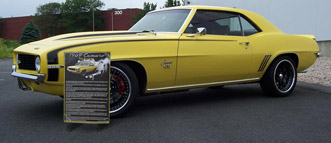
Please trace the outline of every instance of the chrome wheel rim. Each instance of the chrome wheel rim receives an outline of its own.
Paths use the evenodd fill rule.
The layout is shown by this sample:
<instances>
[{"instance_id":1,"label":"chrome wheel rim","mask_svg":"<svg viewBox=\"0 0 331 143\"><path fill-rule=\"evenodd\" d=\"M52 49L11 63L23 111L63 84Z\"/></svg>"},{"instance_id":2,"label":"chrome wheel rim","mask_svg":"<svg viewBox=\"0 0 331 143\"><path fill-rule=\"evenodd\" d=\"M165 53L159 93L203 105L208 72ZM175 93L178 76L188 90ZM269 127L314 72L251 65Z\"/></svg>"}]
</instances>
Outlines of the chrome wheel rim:
<instances>
[{"instance_id":1,"label":"chrome wheel rim","mask_svg":"<svg viewBox=\"0 0 331 143\"><path fill-rule=\"evenodd\" d=\"M290 61L285 59L285 60L280 61L276 66L274 72L274 83L278 91L282 93L286 93L290 91L293 87L296 79L296 74L294 65Z\"/></svg>"},{"instance_id":2,"label":"chrome wheel rim","mask_svg":"<svg viewBox=\"0 0 331 143\"><path fill-rule=\"evenodd\" d=\"M114 113L120 110L125 107L129 100L131 96L131 83L128 77L123 71L118 68L114 67L111 67L110 88L110 113Z\"/></svg>"}]
</instances>

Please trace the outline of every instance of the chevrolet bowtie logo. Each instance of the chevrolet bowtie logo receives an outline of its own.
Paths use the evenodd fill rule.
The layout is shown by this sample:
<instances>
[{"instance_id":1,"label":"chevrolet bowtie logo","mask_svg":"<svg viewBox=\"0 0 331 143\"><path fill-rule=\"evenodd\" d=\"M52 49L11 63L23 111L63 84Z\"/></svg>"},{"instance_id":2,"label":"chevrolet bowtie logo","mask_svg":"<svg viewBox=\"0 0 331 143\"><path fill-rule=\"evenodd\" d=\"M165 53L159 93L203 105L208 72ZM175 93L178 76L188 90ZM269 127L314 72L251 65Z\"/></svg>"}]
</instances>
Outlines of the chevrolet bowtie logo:
<instances>
[{"instance_id":1,"label":"chevrolet bowtie logo","mask_svg":"<svg viewBox=\"0 0 331 143\"><path fill-rule=\"evenodd\" d=\"M164 69L168 69L171 68L172 61L166 61L166 60L165 58L161 64L161 67L162 65Z\"/></svg>"}]
</instances>

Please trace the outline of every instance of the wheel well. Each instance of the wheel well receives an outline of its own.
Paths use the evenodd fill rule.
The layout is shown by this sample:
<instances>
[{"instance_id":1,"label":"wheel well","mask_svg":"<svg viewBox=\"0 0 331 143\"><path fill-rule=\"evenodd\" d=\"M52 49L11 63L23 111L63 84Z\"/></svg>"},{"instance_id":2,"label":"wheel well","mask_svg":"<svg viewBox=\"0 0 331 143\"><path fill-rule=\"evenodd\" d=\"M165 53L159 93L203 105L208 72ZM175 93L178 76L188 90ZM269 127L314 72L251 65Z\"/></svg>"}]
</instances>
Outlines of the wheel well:
<instances>
[{"instance_id":1,"label":"wheel well","mask_svg":"<svg viewBox=\"0 0 331 143\"><path fill-rule=\"evenodd\" d=\"M116 63L123 63L129 66L133 71L135 73L138 80L139 86L139 95L144 95L146 89L147 81L147 76L146 72L144 68L140 63L133 61L113 61Z\"/></svg>"},{"instance_id":2,"label":"wheel well","mask_svg":"<svg viewBox=\"0 0 331 143\"><path fill-rule=\"evenodd\" d=\"M293 53L288 53L279 55L275 58L273 59L276 59L282 56L288 56L295 62L295 66L298 67L299 63L299 59L297 55Z\"/></svg>"},{"instance_id":3,"label":"wheel well","mask_svg":"<svg viewBox=\"0 0 331 143\"><path fill-rule=\"evenodd\" d=\"M298 67L299 63L299 59L297 55L293 53L284 53L286 54L281 54L275 57L271 63L269 65L268 69L270 66L271 64L272 66L272 64L275 60L276 59L282 56L288 56L295 62L295 66Z\"/></svg>"},{"instance_id":4,"label":"wheel well","mask_svg":"<svg viewBox=\"0 0 331 143\"><path fill-rule=\"evenodd\" d=\"M275 60L276 59L282 56L288 56L295 62L295 66L298 67L299 63L299 59L297 55L293 53L284 53L286 54L281 54L275 57L271 63L269 65L267 69L268 71L271 65L272 65ZM268 72L265 72L263 76L264 78L264 75Z\"/></svg>"}]
</instances>

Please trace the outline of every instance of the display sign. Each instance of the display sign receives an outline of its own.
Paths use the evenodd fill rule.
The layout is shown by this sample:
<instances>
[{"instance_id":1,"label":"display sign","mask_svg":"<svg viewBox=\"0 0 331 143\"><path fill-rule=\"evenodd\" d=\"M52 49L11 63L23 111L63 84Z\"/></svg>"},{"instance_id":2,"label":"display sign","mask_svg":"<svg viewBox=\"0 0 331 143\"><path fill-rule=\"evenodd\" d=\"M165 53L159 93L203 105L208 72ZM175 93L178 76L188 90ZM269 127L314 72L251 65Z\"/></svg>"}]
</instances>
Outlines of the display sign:
<instances>
[{"instance_id":1,"label":"display sign","mask_svg":"<svg viewBox=\"0 0 331 143\"><path fill-rule=\"evenodd\" d=\"M96 123L105 124L109 123L109 99L110 93L109 89L110 85L110 52L106 53L65 53L65 81L64 88L65 86L64 101L64 121L70 123Z\"/></svg>"}]
</instances>

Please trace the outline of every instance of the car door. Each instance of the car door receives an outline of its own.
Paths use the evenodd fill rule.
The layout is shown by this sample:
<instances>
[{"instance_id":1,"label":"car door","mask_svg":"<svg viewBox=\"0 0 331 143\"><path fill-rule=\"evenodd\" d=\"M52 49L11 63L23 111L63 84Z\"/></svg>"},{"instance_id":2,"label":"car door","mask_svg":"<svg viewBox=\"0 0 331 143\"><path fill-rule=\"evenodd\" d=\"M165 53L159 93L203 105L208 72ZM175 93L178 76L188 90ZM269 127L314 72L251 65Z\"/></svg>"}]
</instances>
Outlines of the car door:
<instances>
[{"instance_id":1,"label":"car door","mask_svg":"<svg viewBox=\"0 0 331 143\"><path fill-rule=\"evenodd\" d=\"M250 69L252 57L251 50L249 46L249 41L243 35L242 27L240 21L240 15L235 13L207 10L198 10L184 33L180 38L179 43L176 83L177 86L183 85L206 84L217 84L217 82L241 80L246 78ZM205 28L205 33L194 34L197 28Z\"/></svg>"}]
</instances>

